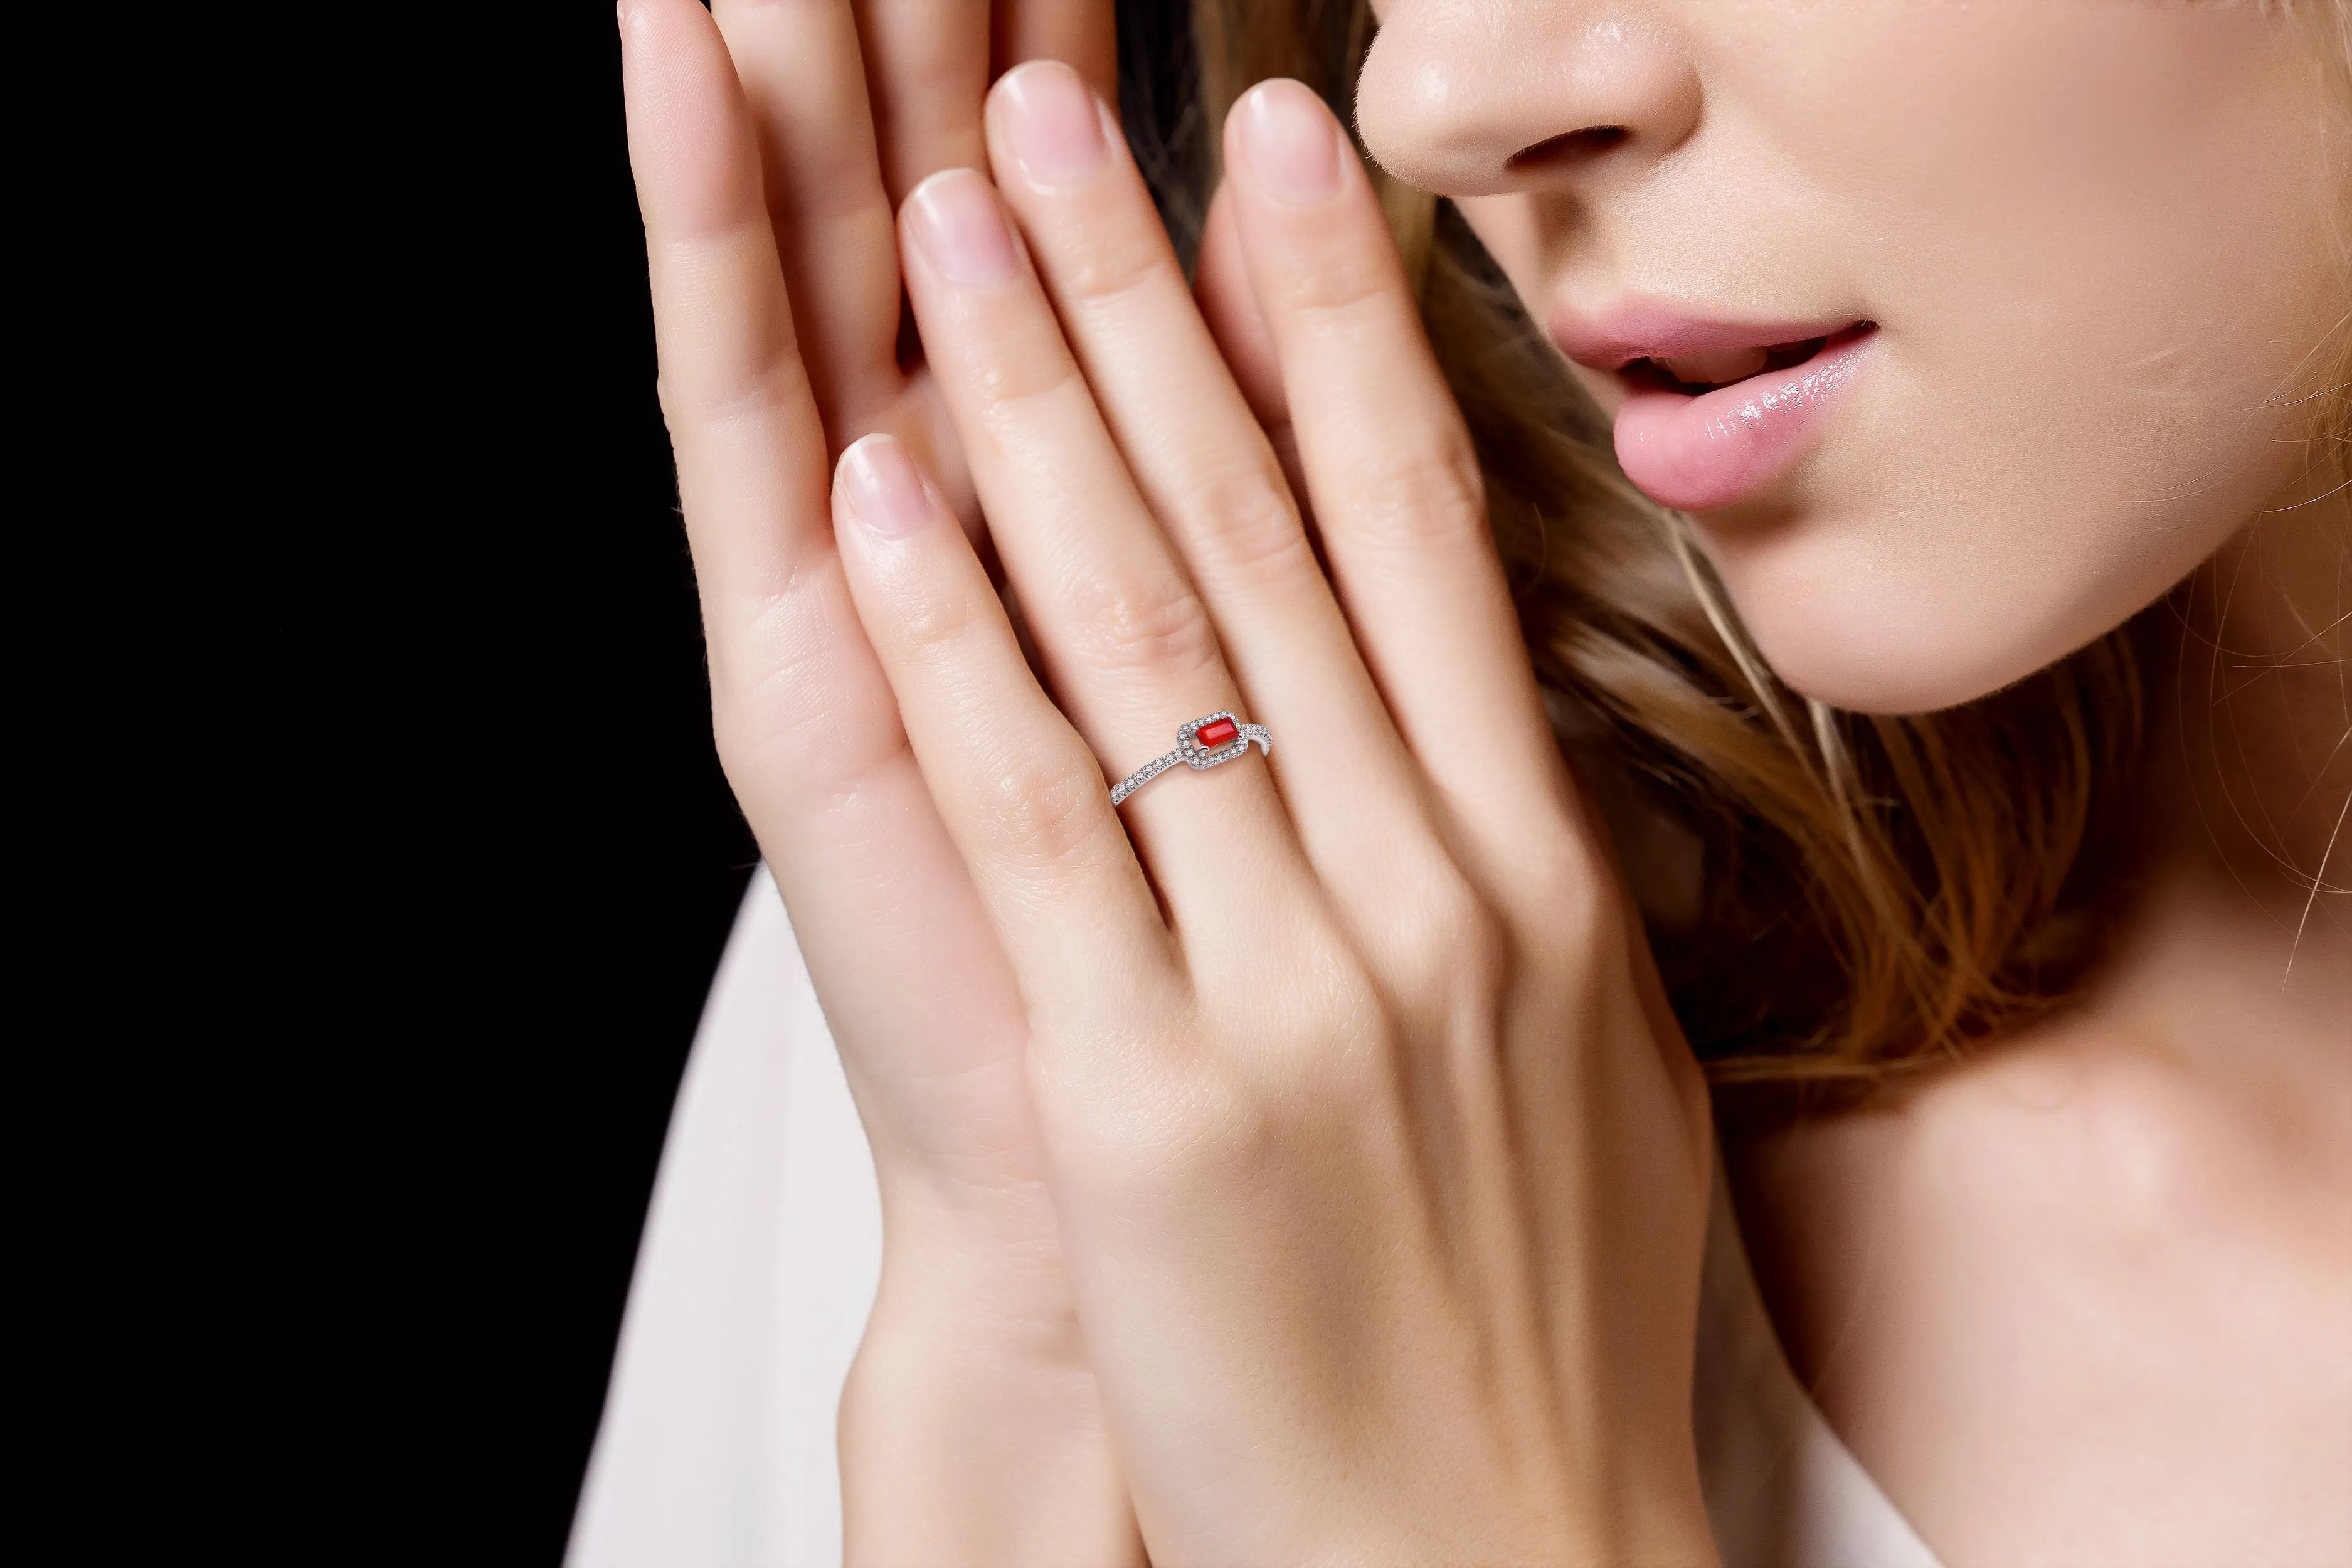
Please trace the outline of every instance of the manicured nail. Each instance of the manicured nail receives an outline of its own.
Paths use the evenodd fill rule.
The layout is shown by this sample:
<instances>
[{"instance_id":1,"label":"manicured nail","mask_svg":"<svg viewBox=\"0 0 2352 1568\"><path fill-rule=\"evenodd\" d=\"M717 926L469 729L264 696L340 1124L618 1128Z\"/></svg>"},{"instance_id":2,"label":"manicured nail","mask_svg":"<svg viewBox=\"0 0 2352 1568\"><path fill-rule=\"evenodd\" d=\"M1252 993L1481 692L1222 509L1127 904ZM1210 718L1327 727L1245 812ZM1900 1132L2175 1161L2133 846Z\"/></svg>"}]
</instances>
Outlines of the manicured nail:
<instances>
[{"instance_id":1,"label":"manicured nail","mask_svg":"<svg viewBox=\"0 0 2352 1568\"><path fill-rule=\"evenodd\" d=\"M1340 174L1339 138L1331 116L1311 90L1295 81L1277 80L1262 83L1249 91L1240 108L1242 142L1250 164L1263 184L1276 195L1295 203L1326 200L1338 191Z\"/></svg>"},{"instance_id":2,"label":"manicured nail","mask_svg":"<svg viewBox=\"0 0 2352 1568\"><path fill-rule=\"evenodd\" d=\"M983 177L971 170L948 170L933 175L916 188L907 200L911 233L935 268L950 280L969 284L997 284L1013 279L1017 266L1013 244L995 194Z\"/></svg>"},{"instance_id":3,"label":"manicured nail","mask_svg":"<svg viewBox=\"0 0 2352 1568\"><path fill-rule=\"evenodd\" d=\"M995 89L1010 148L1030 184L1045 189L1079 181L1104 166L1108 151L1096 97L1074 70L1060 62L1040 60L1023 65L1003 78Z\"/></svg>"},{"instance_id":4,"label":"manicured nail","mask_svg":"<svg viewBox=\"0 0 2352 1568\"><path fill-rule=\"evenodd\" d=\"M901 443L887 435L871 435L847 448L839 464L839 481L850 510L859 521L879 536L895 539L908 537L930 521L933 510L929 492Z\"/></svg>"}]
</instances>

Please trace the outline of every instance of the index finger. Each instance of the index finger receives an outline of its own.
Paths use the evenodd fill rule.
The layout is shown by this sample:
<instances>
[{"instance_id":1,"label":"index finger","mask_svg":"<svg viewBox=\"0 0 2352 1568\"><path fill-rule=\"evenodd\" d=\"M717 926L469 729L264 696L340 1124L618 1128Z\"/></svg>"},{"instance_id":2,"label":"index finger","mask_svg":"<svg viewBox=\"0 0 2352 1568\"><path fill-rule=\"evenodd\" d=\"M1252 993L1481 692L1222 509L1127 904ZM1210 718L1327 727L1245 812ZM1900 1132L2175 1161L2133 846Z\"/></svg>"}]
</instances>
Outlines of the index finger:
<instances>
[{"instance_id":1,"label":"index finger","mask_svg":"<svg viewBox=\"0 0 2352 1568\"><path fill-rule=\"evenodd\" d=\"M1574 811L1573 795L1543 710L1517 616L1488 526L1479 456L1431 348L1379 199L1345 132L1313 91L1295 81L1271 80L1255 86L1233 109L1225 131L1227 181L1251 289L1278 353L1280 383L1336 588L1399 730L1428 775L1458 811L1481 826L1549 820ZM1524 867L1526 858L1507 845L1497 852L1504 865Z\"/></svg>"}]
</instances>

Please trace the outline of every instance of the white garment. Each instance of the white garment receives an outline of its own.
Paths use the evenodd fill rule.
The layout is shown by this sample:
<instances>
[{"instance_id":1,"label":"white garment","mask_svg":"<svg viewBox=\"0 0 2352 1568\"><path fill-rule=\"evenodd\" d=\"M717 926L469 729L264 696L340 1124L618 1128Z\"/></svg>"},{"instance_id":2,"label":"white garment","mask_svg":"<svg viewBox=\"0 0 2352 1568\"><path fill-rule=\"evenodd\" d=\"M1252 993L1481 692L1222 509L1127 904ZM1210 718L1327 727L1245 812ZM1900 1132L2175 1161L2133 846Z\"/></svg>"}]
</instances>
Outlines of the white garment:
<instances>
[{"instance_id":1,"label":"white garment","mask_svg":"<svg viewBox=\"0 0 2352 1568\"><path fill-rule=\"evenodd\" d=\"M568 1568L832 1568L842 1560L835 1420L839 1392L874 1300L880 1258L880 1209L870 1154L781 898L764 868L755 874L720 965L680 1090L638 1260L602 1425L572 1531ZM1764 1310L1719 1178L1710 1220L1698 1334L1695 1416L1707 1507L1727 1568L1937 1568L1932 1554L1832 1431L1791 1373Z\"/></svg>"}]
</instances>

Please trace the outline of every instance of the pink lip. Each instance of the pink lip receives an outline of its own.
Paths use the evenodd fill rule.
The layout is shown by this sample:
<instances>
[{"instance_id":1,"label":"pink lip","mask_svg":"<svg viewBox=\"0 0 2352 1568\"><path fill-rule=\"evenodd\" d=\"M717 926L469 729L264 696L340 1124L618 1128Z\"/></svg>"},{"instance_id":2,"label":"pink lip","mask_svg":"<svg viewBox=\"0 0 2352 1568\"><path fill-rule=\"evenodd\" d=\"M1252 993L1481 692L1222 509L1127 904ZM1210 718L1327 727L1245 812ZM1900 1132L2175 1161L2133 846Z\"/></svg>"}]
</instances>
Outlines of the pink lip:
<instances>
[{"instance_id":1,"label":"pink lip","mask_svg":"<svg viewBox=\"0 0 2352 1568\"><path fill-rule=\"evenodd\" d=\"M1616 418L1615 445L1622 468L1634 486L1663 505L1694 512L1728 506L1755 493L1792 466L1830 406L1851 381L1876 332L1874 322L1712 323L1636 307L1600 322L1559 312L1550 323L1554 339L1571 359L1591 369L1625 373L1629 394ZM1653 361L1721 351L1815 342L1822 345L1808 358L1699 395L1679 387Z\"/></svg>"}]
</instances>

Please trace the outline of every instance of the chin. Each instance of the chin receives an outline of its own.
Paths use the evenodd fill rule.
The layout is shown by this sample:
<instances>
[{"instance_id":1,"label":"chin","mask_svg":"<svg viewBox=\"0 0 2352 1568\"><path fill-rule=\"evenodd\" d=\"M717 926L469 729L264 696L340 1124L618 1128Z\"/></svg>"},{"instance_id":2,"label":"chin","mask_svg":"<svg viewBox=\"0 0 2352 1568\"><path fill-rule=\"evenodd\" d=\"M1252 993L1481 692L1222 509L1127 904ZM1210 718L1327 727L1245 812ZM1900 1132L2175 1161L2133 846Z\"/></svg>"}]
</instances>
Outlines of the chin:
<instances>
[{"instance_id":1,"label":"chin","mask_svg":"<svg viewBox=\"0 0 2352 1568\"><path fill-rule=\"evenodd\" d=\"M1913 637L1870 639L1825 638L1811 628L1796 627L1779 638L1757 634L1759 649L1783 681L1803 697L1841 710L1867 715L1916 715L1962 706L2019 681L2053 661L2029 656L2007 658L1973 641Z\"/></svg>"},{"instance_id":2,"label":"chin","mask_svg":"<svg viewBox=\"0 0 2352 1568\"><path fill-rule=\"evenodd\" d=\"M1851 712L1875 715L1920 714L1967 704L2020 681L2121 624L2163 587L2157 583L2143 595L2116 583L2077 593L2047 576L2036 584L1999 581L1997 571L1970 578L1968 569L1991 564L1981 558L1923 559L1921 552L1874 547L1866 531L1806 527L1724 537L1699 526L1729 597L1758 649L1780 679L1803 697Z\"/></svg>"},{"instance_id":3,"label":"chin","mask_svg":"<svg viewBox=\"0 0 2352 1568\"><path fill-rule=\"evenodd\" d=\"M1990 460L1993 444L1959 442L1902 460L1819 458L1777 493L1745 505L1692 515L1697 536L1757 649L1782 680L1806 698L1862 715L1921 714L1964 705L2016 684L2097 640L2156 602L2242 526L2281 480L2270 468L2298 459L2299 444L2281 440L2273 461L2218 478L2201 462L2162 472L2142 453L2102 464L2095 446L2067 448L2063 461ZM2170 502L2116 501L2115 496L2170 494Z\"/></svg>"}]
</instances>

